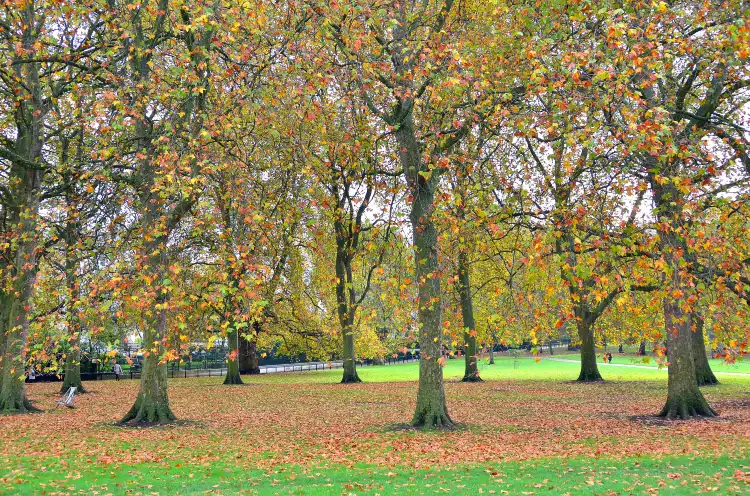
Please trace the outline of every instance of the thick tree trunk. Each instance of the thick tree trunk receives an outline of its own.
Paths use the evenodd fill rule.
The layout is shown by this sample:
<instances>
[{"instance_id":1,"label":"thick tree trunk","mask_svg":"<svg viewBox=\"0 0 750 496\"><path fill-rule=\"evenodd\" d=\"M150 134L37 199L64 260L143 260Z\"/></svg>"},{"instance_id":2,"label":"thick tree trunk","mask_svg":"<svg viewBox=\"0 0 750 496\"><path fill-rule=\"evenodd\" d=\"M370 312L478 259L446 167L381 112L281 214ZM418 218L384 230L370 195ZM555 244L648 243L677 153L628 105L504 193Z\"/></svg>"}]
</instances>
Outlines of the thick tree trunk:
<instances>
[{"instance_id":1,"label":"thick tree trunk","mask_svg":"<svg viewBox=\"0 0 750 496\"><path fill-rule=\"evenodd\" d=\"M665 299L664 310L668 351L668 397L660 416L670 419L677 418L686 419L698 416L714 417L716 413L709 405L697 385L692 347L693 337L691 314L682 311L682 301Z\"/></svg>"},{"instance_id":2,"label":"thick tree trunk","mask_svg":"<svg viewBox=\"0 0 750 496\"><path fill-rule=\"evenodd\" d=\"M239 339L239 370L240 374L252 375L256 375L260 374L259 361L257 353L257 346L256 341L261 324L258 322L253 322L253 332L243 335Z\"/></svg>"},{"instance_id":3,"label":"thick tree trunk","mask_svg":"<svg viewBox=\"0 0 750 496\"><path fill-rule=\"evenodd\" d=\"M4 413L23 413L39 410L31 405L26 396L25 374L26 370L26 347L28 332L28 312L35 273L35 269L25 271L20 269L21 276L15 286L19 291L19 295L11 299L8 314L10 326L6 333L5 342L5 353L3 359L3 363L0 392L0 410ZM23 243L17 254L19 267L23 266L27 260L34 260L33 256L29 253L29 249L33 250L28 243ZM26 258L27 253L30 258Z\"/></svg>"},{"instance_id":4,"label":"thick tree trunk","mask_svg":"<svg viewBox=\"0 0 750 496\"><path fill-rule=\"evenodd\" d=\"M660 224L660 249L671 268L671 278L668 289L670 293L664 298L663 305L668 363L668 396L660 416L670 419L677 418L686 419L698 416L714 417L716 413L710 406L697 385L693 345L692 313L684 310L689 304L686 300L689 289L681 262L690 257L690 248L679 233L684 227L679 223L683 217L681 194L671 181L663 183L652 177L651 186ZM679 249L681 256L676 258Z\"/></svg>"},{"instance_id":5,"label":"thick tree trunk","mask_svg":"<svg viewBox=\"0 0 750 496\"><path fill-rule=\"evenodd\" d=\"M143 355L143 366L141 374L140 390L134 404L128 412L122 419L120 423L139 424L163 423L172 421L176 418L172 412L169 404L167 384L167 363L160 363L162 349L161 342L166 335L167 325L167 313L166 309L157 310L155 322L149 322L144 331L143 343L151 346Z\"/></svg>"},{"instance_id":6,"label":"thick tree trunk","mask_svg":"<svg viewBox=\"0 0 750 496\"><path fill-rule=\"evenodd\" d=\"M494 355L494 343L492 343L489 350L489 365L493 365L495 364Z\"/></svg>"},{"instance_id":7,"label":"thick tree trunk","mask_svg":"<svg viewBox=\"0 0 750 496\"><path fill-rule=\"evenodd\" d=\"M64 379L60 391L61 393L65 393L72 387L76 387L76 393L85 393L86 391L81 382L81 374L80 361L81 357L80 344L80 337L76 336L72 342L71 340L71 348L66 355L64 366Z\"/></svg>"},{"instance_id":8,"label":"thick tree trunk","mask_svg":"<svg viewBox=\"0 0 750 496\"><path fill-rule=\"evenodd\" d=\"M5 226L13 230L5 234L12 236L11 248L5 248L4 256L8 262L3 273L13 281L11 291L4 295L8 298L1 303L7 306L5 328L0 330L5 331L0 382L0 411L10 413L36 410L26 398L25 376L26 368L26 351L29 321L28 317L37 269L37 218L44 175L44 168L30 167L22 161L13 161L10 166L9 183L15 205L6 205ZM14 76L25 93L18 95L14 116L16 136L14 153L26 161L41 164L44 133L45 117L49 107L45 105L40 80L40 63L31 62L13 66ZM22 45L27 54L35 53L39 37L37 13L33 2L28 2L19 12L24 24Z\"/></svg>"},{"instance_id":9,"label":"thick tree trunk","mask_svg":"<svg viewBox=\"0 0 750 496\"><path fill-rule=\"evenodd\" d=\"M704 338L704 321L699 314L695 313L693 315L695 329L692 333L692 350L696 375L697 386L714 385L719 383L710 366L707 355Z\"/></svg>"},{"instance_id":10,"label":"thick tree trunk","mask_svg":"<svg viewBox=\"0 0 750 496\"><path fill-rule=\"evenodd\" d=\"M407 116L396 134L401 148L400 159L409 180L412 198L412 205L410 215L415 253L415 270L418 289L418 317L420 356L420 369L416 408L411 424L428 428L441 427L451 427L453 423L448 414L443 383L443 371L440 359L443 336L441 291L438 261L437 231L432 216L437 177L427 180L417 172L422 170L420 147L415 137L412 118Z\"/></svg>"},{"instance_id":11,"label":"thick tree trunk","mask_svg":"<svg viewBox=\"0 0 750 496\"><path fill-rule=\"evenodd\" d=\"M594 382L603 380L598 370L595 347L594 334L590 324L584 318L577 321L578 334L581 340L581 367L579 376L577 381L582 382Z\"/></svg>"},{"instance_id":12,"label":"thick tree trunk","mask_svg":"<svg viewBox=\"0 0 750 496\"><path fill-rule=\"evenodd\" d=\"M228 350L229 352L227 362L227 373L223 385L242 385L243 383L240 375L239 354L239 333L236 329L227 333Z\"/></svg>"},{"instance_id":13,"label":"thick tree trunk","mask_svg":"<svg viewBox=\"0 0 750 496\"><path fill-rule=\"evenodd\" d=\"M412 190L413 202L410 214L415 252L416 278L418 286L418 318L420 354L420 370L416 409L412 422L415 426L434 427L451 427L453 423L448 414L443 383L443 369L440 361L443 336L441 290L437 246L437 230L432 219L434 196L434 186L419 176L414 180ZM398 132L400 145L406 150L402 154L417 154L407 160L401 159L410 167L418 166L420 161L418 147L409 123L405 123Z\"/></svg>"},{"instance_id":14,"label":"thick tree trunk","mask_svg":"<svg viewBox=\"0 0 750 496\"><path fill-rule=\"evenodd\" d=\"M458 256L458 285L461 304L464 333L465 363L465 371L462 382L482 382L477 365L478 356L475 321L473 311L473 305L471 291L468 258L466 252L462 250Z\"/></svg>"},{"instance_id":15,"label":"thick tree trunk","mask_svg":"<svg viewBox=\"0 0 750 496\"><path fill-rule=\"evenodd\" d=\"M27 194L25 204L27 212L22 215L18 212L14 223L24 236L20 238L14 259L13 273L17 277L13 284L13 294L8 295L7 324L5 338L2 374L0 378L0 410L7 413L35 411L26 397L25 375L26 371L26 350L29 322L29 314L37 268L36 259L36 223L35 218L39 203L39 192L41 176L34 174L25 175L33 184L26 184L24 188Z\"/></svg>"}]
</instances>

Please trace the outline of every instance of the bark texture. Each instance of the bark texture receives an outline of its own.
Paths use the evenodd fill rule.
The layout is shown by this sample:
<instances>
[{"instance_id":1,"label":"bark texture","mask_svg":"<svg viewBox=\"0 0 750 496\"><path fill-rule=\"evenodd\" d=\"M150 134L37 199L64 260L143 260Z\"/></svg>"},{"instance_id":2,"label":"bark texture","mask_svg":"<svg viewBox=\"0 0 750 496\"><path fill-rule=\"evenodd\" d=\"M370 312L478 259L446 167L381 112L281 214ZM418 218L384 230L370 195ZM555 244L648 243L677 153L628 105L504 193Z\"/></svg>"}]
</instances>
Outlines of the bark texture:
<instances>
[{"instance_id":1,"label":"bark texture","mask_svg":"<svg viewBox=\"0 0 750 496\"><path fill-rule=\"evenodd\" d=\"M479 372L478 367L478 351L476 333L476 328L473 310L473 304L471 291L468 255L463 249L459 254L458 259L458 285L460 297L464 332L465 362L465 373L462 382L482 382Z\"/></svg>"},{"instance_id":2,"label":"bark texture","mask_svg":"<svg viewBox=\"0 0 750 496\"><path fill-rule=\"evenodd\" d=\"M73 347L67 354L64 364L64 377L60 392L63 393L67 392L72 386L77 388L76 393L87 393L81 382L81 373L80 362L81 358L80 343L80 338L76 336L71 344Z\"/></svg>"},{"instance_id":3,"label":"bark texture","mask_svg":"<svg viewBox=\"0 0 750 496\"><path fill-rule=\"evenodd\" d=\"M261 324L258 322L253 322L253 332L249 334L241 336L239 340L239 374L254 375L260 374L259 361L257 351L256 337L258 334Z\"/></svg>"},{"instance_id":4,"label":"bark texture","mask_svg":"<svg viewBox=\"0 0 750 496\"><path fill-rule=\"evenodd\" d=\"M362 382L357 373L356 366L354 320L356 309L356 297L354 291L351 258L352 254L348 248L350 244L350 237L341 220L337 217L335 221L336 239L337 246L335 267L337 280L336 288L337 306L337 313L343 341L343 375L341 383L357 383Z\"/></svg>"},{"instance_id":5,"label":"bark texture","mask_svg":"<svg viewBox=\"0 0 750 496\"><path fill-rule=\"evenodd\" d=\"M4 331L3 355L0 359L0 411L11 413L21 413L34 410L26 397L25 376L27 364L26 349L29 321L29 312L37 268L37 223L44 173L42 151L44 143L44 126L49 107L45 102L40 76L40 64L36 62L17 63L8 68L18 85L17 103L12 118L15 125L15 141L6 140L13 155L8 173L10 195L15 201L6 207L4 225L9 230L2 233L14 241L2 247L5 266L3 272L12 282L10 290L3 295L4 316L0 331ZM41 35L38 25L40 21L34 2L24 2L18 13L23 20L21 45L25 54L32 54L36 52L35 46ZM0 146L7 147L4 141Z\"/></svg>"},{"instance_id":6,"label":"bark texture","mask_svg":"<svg viewBox=\"0 0 750 496\"><path fill-rule=\"evenodd\" d=\"M595 382L603 380L598 369L593 331L588 323L582 320L577 322L578 333L581 341L581 347L580 351L581 357L581 368L577 381L582 382Z\"/></svg>"},{"instance_id":7,"label":"bark texture","mask_svg":"<svg viewBox=\"0 0 750 496\"><path fill-rule=\"evenodd\" d=\"M136 424L154 424L171 422L176 418L172 412L169 403L167 384L167 363L160 363L161 345L153 345L143 357L143 365L139 392L135 402L126 415L122 418L121 423ZM167 314L166 309L158 310L156 320L144 329L144 343L161 343L166 334Z\"/></svg>"},{"instance_id":8,"label":"bark texture","mask_svg":"<svg viewBox=\"0 0 750 496\"><path fill-rule=\"evenodd\" d=\"M68 244L68 249L65 269L68 288L68 298L67 319L68 329L71 334L69 341L70 348L66 355L64 363L64 377L60 392L65 393L72 387L77 387L76 393L86 393L85 389L82 384L81 379L81 352L80 348L81 336L81 323L78 317L75 303L79 301L80 295L80 288L76 276L74 257L74 248L71 247L71 240L69 236L66 240ZM67 234L71 234L69 229Z\"/></svg>"},{"instance_id":9,"label":"bark texture","mask_svg":"<svg viewBox=\"0 0 750 496\"><path fill-rule=\"evenodd\" d=\"M696 375L697 386L714 385L719 383L710 366L708 359L705 345L704 330L704 319L698 314L694 312L693 317L695 330L692 333L692 349L694 360L694 364Z\"/></svg>"},{"instance_id":10,"label":"bark texture","mask_svg":"<svg viewBox=\"0 0 750 496\"><path fill-rule=\"evenodd\" d=\"M691 314L683 312L681 302L677 301L666 300L664 304L664 311L669 355L668 378L668 395L666 403L659 415L669 419L687 419L700 416L711 417L716 416L716 412L711 408L697 385L692 346L693 338Z\"/></svg>"},{"instance_id":11,"label":"bark texture","mask_svg":"<svg viewBox=\"0 0 750 496\"><path fill-rule=\"evenodd\" d=\"M239 352L239 333L236 329L227 333L228 348L229 354L227 361L227 374L223 383L225 385L239 385L244 384L240 375Z\"/></svg>"},{"instance_id":12,"label":"bark texture","mask_svg":"<svg viewBox=\"0 0 750 496\"><path fill-rule=\"evenodd\" d=\"M443 337L442 316L442 303L438 256L437 230L432 217L438 177L434 174L428 179L419 173L422 169L420 147L415 136L412 115L406 115L396 134L400 150L400 161L406 172L412 198L410 217L413 234L413 243L415 252L416 278L418 289L418 317L420 356L420 370L416 409L412 422L414 426L433 427L451 427L453 423L447 410L443 381L443 369L440 361Z\"/></svg>"},{"instance_id":13,"label":"bark texture","mask_svg":"<svg viewBox=\"0 0 750 496\"><path fill-rule=\"evenodd\" d=\"M665 323L666 344L668 352L668 396L660 416L670 419L676 418L685 419L704 416L709 417L716 416L716 412L712 409L698 387L695 363L693 313L684 310L692 305L686 301L690 292L689 277L686 268L693 258L690 248L682 236L684 212L682 194L671 181L665 182L657 179L654 174L650 172L650 182L656 208L661 227L659 234L659 246L670 269L669 294L663 299L663 308ZM667 169L665 175L674 175L674 171ZM656 164L652 169L658 171ZM701 325L701 343L703 338Z\"/></svg>"}]
</instances>

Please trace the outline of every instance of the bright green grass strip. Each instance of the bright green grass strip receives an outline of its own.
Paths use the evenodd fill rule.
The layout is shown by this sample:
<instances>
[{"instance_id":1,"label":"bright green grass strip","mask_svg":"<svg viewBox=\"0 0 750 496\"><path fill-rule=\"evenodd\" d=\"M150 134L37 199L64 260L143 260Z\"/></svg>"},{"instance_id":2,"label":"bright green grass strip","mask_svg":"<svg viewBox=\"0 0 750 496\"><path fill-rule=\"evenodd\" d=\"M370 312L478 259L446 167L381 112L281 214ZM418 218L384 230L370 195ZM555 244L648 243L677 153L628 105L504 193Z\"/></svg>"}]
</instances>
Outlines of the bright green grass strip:
<instances>
[{"instance_id":1,"label":"bright green grass strip","mask_svg":"<svg viewBox=\"0 0 750 496\"><path fill-rule=\"evenodd\" d=\"M486 360L481 360L479 365L481 377L488 380L523 380L537 381L541 380L562 381L576 380L579 372L579 364L546 360L536 362L532 359L522 357L517 359L505 356L499 356L494 365L488 365ZM313 372L273 374L258 376L243 376L243 382L250 383L280 384L285 383L335 383L341 380L342 371L337 369ZM398 382L418 380L418 362L401 364L363 367L358 368L358 373L364 382ZM617 367L604 365L599 369L606 381L667 381L666 369L651 368ZM449 380L460 380L464 372L464 359L460 358L445 362L444 377ZM722 375L719 381L746 383L750 384L750 376ZM565 356L556 354L555 357L574 359L569 355Z\"/></svg>"},{"instance_id":2,"label":"bright green grass strip","mask_svg":"<svg viewBox=\"0 0 750 496\"><path fill-rule=\"evenodd\" d=\"M750 374L750 361L741 359L741 358L734 363L728 364L725 360L710 358L709 363L714 373L743 373ZM658 368L659 365L653 357L641 357L631 354L622 355L613 352L613 364L617 365L621 364L643 366ZM580 354L577 352L569 352L567 351L561 352L556 351L552 358L559 358L580 361ZM601 369L606 370L608 365L602 364L600 359ZM545 352L544 358L551 358Z\"/></svg>"},{"instance_id":3,"label":"bright green grass strip","mask_svg":"<svg viewBox=\"0 0 750 496\"><path fill-rule=\"evenodd\" d=\"M750 468L746 453L713 457L671 456L662 458L644 457L616 459L547 458L518 462L514 461L490 463L480 466L433 467L424 469L400 468L387 469L370 466L286 466L268 471L234 465L231 461L225 464L168 466L155 463L130 466L120 465L81 465L62 467L57 459L21 461L14 472L7 467L0 472L0 494L56 494L195 494L208 491L223 494L293 494L316 495L341 494L484 494L644 494L655 487L662 494L694 494L709 491L719 494L743 494L748 485L737 472L746 473Z\"/></svg>"}]
</instances>

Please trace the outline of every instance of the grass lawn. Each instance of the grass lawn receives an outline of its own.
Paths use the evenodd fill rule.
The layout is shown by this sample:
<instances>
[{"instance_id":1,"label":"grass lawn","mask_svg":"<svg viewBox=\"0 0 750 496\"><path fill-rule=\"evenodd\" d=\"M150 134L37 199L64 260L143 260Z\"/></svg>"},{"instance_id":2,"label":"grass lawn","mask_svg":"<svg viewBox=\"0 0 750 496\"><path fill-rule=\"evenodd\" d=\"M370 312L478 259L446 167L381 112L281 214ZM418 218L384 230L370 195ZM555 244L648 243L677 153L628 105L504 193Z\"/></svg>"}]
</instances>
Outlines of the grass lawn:
<instances>
[{"instance_id":1,"label":"grass lawn","mask_svg":"<svg viewBox=\"0 0 750 496\"><path fill-rule=\"evenodd\" d=\"M179 423L150 429L121 428L113 424L130 407L138 387L138 381L86 382L91 393L79 397L77 409L53 410L59 384L30 384L29 397L46 413L0 417L0 494L436 494L528 494L746 494L750 489L750 375L721 375L722 385L704 388L704 392L721 416L718 420L662 422L654 418L666 396L666 373L656 368L601 367L606 384L572 384L579 366L573 363L499 357L493 367L481 362L482 384L458 383L463 371L463 360L449 360L444 368L450 415L462 428L448 432L423 432L403 429L413 412L418 368L416 363L359 369L365 384L339 385L341 370L245 377L246 386L222 386L220 378L170 379L170 398Z\"/></svg>"},{"instance_id":2,"label":"grass lawn","mask_svg":"<svg viewBox=\"0 0 750 496\"><path fill-rule=\"evenodd\" d=\"M645 357L638 356L633 352L628 352L621 354L616 352L616 347L609 350L613 355L613 364L618 365L622 364L629 365L645 366L658 368L661 366L656 359L650 355ZM735 363L728 363L724 360L711 358L709 362L715 374L719 374L730 373L730 374L741 373L750 374L750 360L740 358ZM569 359L580 361L580 353L575 351L559 350L555 350L555 354L551 356L546 352L540 356L544 358L558 358ZM597 350L601 372L608 371L606 364L603 364L601 357L603 350ZM666 374L667 369L662 363L661 367Z\"/></svg>"}]
</instances>

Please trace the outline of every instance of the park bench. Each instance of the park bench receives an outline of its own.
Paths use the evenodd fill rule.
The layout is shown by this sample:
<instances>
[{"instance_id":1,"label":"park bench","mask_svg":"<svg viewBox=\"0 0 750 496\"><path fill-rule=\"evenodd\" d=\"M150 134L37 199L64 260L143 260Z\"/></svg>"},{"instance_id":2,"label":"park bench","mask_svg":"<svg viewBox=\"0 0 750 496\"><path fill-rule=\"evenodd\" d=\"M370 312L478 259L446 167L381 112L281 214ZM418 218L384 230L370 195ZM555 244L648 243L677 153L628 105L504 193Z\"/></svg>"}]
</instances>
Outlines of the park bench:
<instances>
[{"instance_id":1,"label":"park bench","mask_svg":"<svg viewBox=\"0 0 750 496\"><path fill-rule=\"evenodd\" d=\"M75 394L78 387L70 387L63 398L59 400L56 400L57 406L54 408L58 408L60 406L64 406L70 408L75 408L74 402Z\"/></svg>"}]
</instances>

